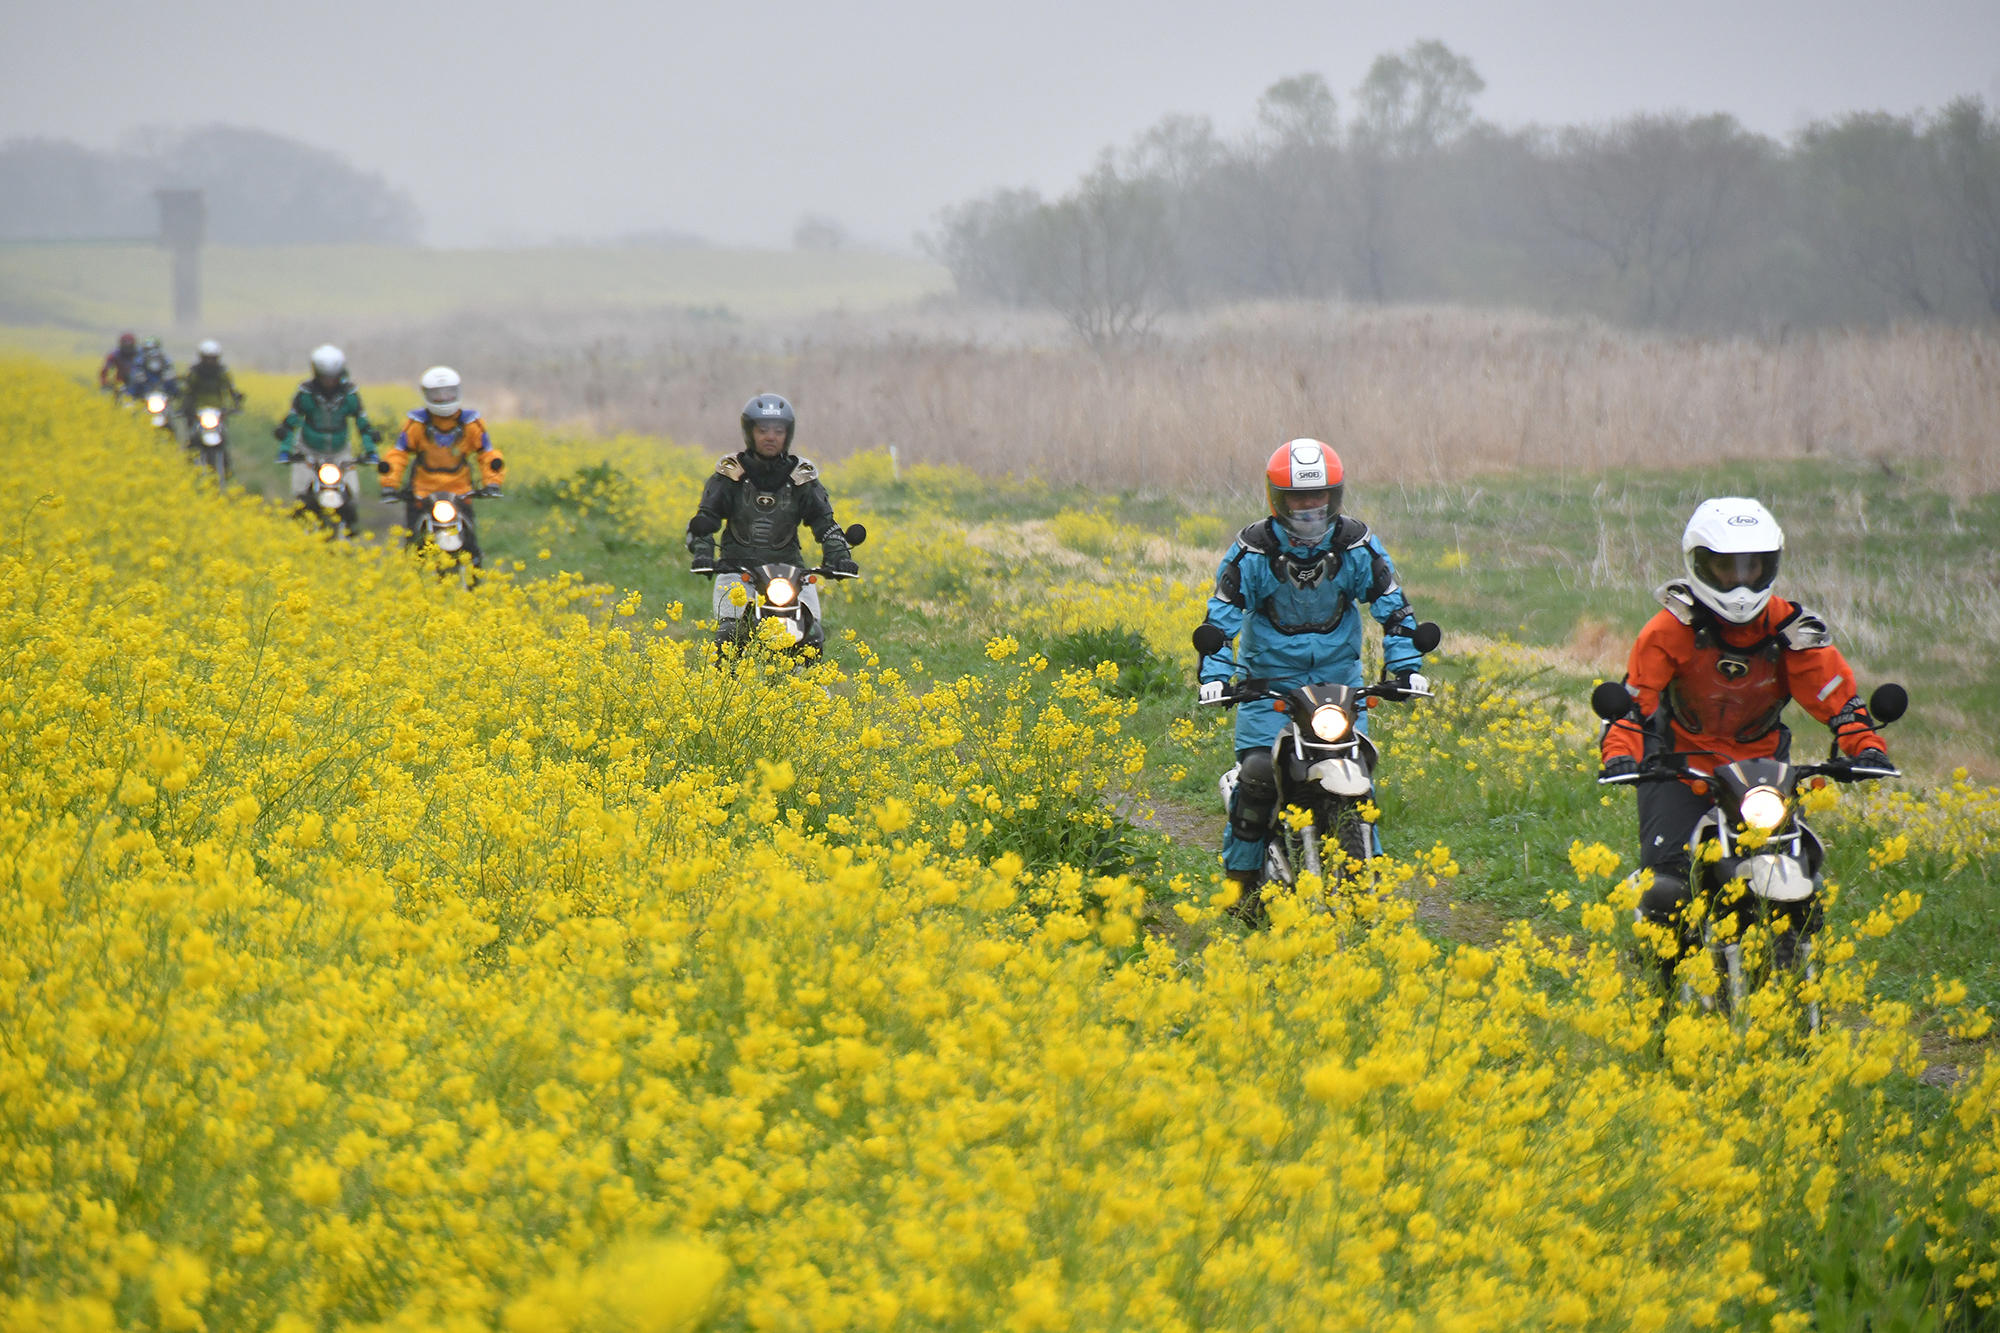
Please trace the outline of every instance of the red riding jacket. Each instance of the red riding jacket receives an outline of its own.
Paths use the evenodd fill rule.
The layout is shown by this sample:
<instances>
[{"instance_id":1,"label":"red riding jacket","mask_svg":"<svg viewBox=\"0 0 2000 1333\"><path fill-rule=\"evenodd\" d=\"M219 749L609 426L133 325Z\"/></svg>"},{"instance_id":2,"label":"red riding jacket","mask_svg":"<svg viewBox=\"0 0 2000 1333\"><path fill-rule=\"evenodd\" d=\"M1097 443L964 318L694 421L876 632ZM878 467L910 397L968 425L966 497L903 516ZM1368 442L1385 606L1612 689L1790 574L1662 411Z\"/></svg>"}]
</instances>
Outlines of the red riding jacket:
<instances>
[{"instance_id":1,"label":"red riding jacket","mask_svg":"<svg viewBox=\"0 0 2000 1333\"><path fill-rule=\"evenodd\" d=\"M1650 736L1660 749L1708 753L1716 764L1775 756L1783 739L1780 715L1791 701L1831 728L1841 751L1851 757L1868 748L1886 750L1862 703L1852 667L1834 645L1824 621L1814 613L1775 595L1755 621L1741 626L1720 621L1696 600L1685 583L1676 581L1659 590L1664 608L1644 626L1630 653L1625 681L1644 722L1625 720L1608 725L1601 740L1602 758L1643 759Z\"/></svg>"}]
</instances>

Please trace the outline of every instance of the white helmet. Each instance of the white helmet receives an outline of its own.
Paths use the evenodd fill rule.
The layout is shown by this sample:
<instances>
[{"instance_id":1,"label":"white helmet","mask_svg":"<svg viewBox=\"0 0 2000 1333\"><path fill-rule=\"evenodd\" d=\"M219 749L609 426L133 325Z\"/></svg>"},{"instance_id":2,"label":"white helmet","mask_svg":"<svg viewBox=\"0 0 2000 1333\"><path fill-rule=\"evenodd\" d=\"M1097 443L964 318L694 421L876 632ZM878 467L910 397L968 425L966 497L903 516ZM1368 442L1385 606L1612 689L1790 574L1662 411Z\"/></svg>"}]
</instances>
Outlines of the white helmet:
<instances>
[{"instance_id":1,"label":"white helmet","mask_svg":"<svg viewBox=\"0 0 2000 1333\"><path fill-rule=\"evenodd\" d=\"M1764 610L1770 599L1783 547L1783 533L1773 516L1756 500L1738 497L1709 498L1698 507L1683 533L1682 546L1689 580L1695 596L1720 618L1734 624L1748 624Z\"/></svg>"},{"instance_id":2,"label":"white helmet","mask_svg":"<svg viewBox=\"0 0 2000 1333\"><path fill-rule=\"evenodd\" d=\"M197 350L200 357L207 358L220 358L222 350L220 343L213 339L206 339L199 343Z\"/></svg>"},{"instance_id":3,"label":"white helmet","mask_svg":"<svg viewBox=\"0 0 2000 1333\"><path fill-rule=\"evenodd\" d=\"M423 373L419 381L425 400L425 405L432 413L448 416L459 411L461 378L455 370L444 366L434 366Z\"/></svg>"},{"instance_id":4,"label":"white helmet","mask_svg":"<svg viewBox=\"0 0 2000 1333\"><path fill-rule=\"evenodd\" d=\"M330 378L337 378L345 370L345 359L342 350L328 343L317 348L310 354L310 362L316 374Z\"/></svg>"}]
</instances>

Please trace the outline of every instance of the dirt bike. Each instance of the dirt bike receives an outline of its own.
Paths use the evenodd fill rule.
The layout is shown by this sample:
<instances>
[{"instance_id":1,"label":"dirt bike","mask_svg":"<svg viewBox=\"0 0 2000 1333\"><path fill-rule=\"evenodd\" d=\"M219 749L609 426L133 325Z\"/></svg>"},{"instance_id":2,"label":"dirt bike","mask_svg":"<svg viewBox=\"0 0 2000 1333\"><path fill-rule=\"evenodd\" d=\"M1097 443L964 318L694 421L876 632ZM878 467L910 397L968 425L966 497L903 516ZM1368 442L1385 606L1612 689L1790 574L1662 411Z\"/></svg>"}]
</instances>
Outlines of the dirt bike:
<instances>
[{"instance_id":1,"label":"dirt bike","mask_svg":"<svg viewBox=\"0 0 2000 1333\"><path fill-rule=\"evenodd\" d=\"M1797 764L1776 758L1740 760L1703 769L1699 761L1718 757L1702 752L1668 752L1649 757L1635 773L1599 778L1600 785L1644 785L1688 780L1698 794L1714 795L1716 805L1697 822L1687 841L1691 870L1690 905L1699 905L1700 930L1682 938L1683 960L1690 945L1708 952L1725 986L1718 995L1699 997L1703 1008L1741 1015L1747 995L1783 971L1797 971L1807 982L1816 978L1812 940L1822 920L1820 893L1824 846L1798 810L1800 788L1815 789L1828 780L1845 783L1902 776L1894 766L1863 765L1841 754L1836 740L1825 763ZM1609 723L1636 717L1636 703L1622 683L1598 684L1591 698L1592 710ZM1867 710L1875 726L1886 726L1904 716L1909 694L1900 684L1883 684L1872 693ZM1746 960L1742 941L1753 924L1770 933L1770 947L1754 960ZM1807 1028L1819 1031L1820 1005L1814 1000L1807 1005ZM1692 986L1683 978L1679 992L1683 1003L1696 999Z\"/></svg>"},{"instance_id":2,"label":"dirt bike","mask_svg":"<svg viewBox=\"0 0 2000 1333\"><path fill-rule=\"evenodd\" d=\"M228 411L219 407L206 406L197 408L187 442L190 454L204 467L213 471L219 488L226 486L229 479L230 462L225 421Z\"/></svg>"},{"instance_id":3,"label":"dirt bike","mask_svg":"<svg viewBox=\"0 0 2000 1333\"><path fill-rule=\"evenodd\" d=\"M760 626L767 620L779 626L784 650L793 653L823 648L823 625L803 596L807 587L823 579L840 580L859 579L859 573L838 571L821 566L808 569L782 561L755 565L731 564L697 564L692 572L704 577L739 576L752 596L735 619L725 621L717 636L718 645L738 648L757 640ZM867 536L865 526L856 523L843 530L850 549L862 545Z\"/></svg>"},{"instance_id":4,"label":"dirt bike","mask_svg":"<svg viewBox=\"0 0 2000 1333\"><path fill-rule=\"evenodd\" d=\"M354 503L359 491L354 479L360 460L337 453L319 453L300 447L289 456L292 466L305 465L309 470L306 488L295 496L298 515L312 515L332 536L344 530L345 520L341 511Z\"/></svg>"},{"instance_id":5,"label":"dirt bike","mask_svg":"<svg viewBox=\"0 0 2000 1333\"><path fill-rule=\"evenodd\" d=\"M1375 745L1357 729L1363 712L1377 699L1397 701L1433 697L1428 689L1407 689L1392 680L1366 687L1327 683L1277 687L1256 679L1243 679L1226 688L1209 706L1230 706L1267 699L1288 719L1270 751L1278 788L1262 875L1263 882L1293 887L1302 873L1337 881L1348 861L1366 861L1379 850L1371 824L1361 817L1359 806L1373 796L1373 777L1379 758ZM1220 655L1227 643L1219 627L1206 622L1194 632L1193 645L1203 658ZM1418 653L1431 653L1442 639L1438 625L1423 621L1410 636ZM1232 804L1238 768L1231 768L1219 780L1225 809ZM1311 818L1295 824L1285 814L1289 806L1308 812ZM1325 852L1330 845L1342 854L1330 859Z\"/></svg>"},{"instance_id":6,"label":"dirt bike","mask_svg":"<svg viewBox=\"0 0 2000 1333\"><path fill-rule=\"evenodd\" d=\"M167 387L155 386L146 390L142 402L153 427L166 431L171 438L176 436L171 415L174 398Z\"/></svg>"},{"instance_id":7,"label":"dirt bike","mask_svg":"<svg viewBox=\"0 0 2000 1333\"><path fill-rule=\"evenodd\" d=\"M428 545L452 558L448 567L440 569L440 577L448 576L455 568L467 589L475 586L474 562L464 557L472 544L474 529L473 500L504 499L504 493L497 486L483 486L464 494L432 494L415 503L415 514L409 545L420 550ZM402 504L406 502L402 493L386 493L380 498L384 504Z\"/></svg>"}]
</instances>

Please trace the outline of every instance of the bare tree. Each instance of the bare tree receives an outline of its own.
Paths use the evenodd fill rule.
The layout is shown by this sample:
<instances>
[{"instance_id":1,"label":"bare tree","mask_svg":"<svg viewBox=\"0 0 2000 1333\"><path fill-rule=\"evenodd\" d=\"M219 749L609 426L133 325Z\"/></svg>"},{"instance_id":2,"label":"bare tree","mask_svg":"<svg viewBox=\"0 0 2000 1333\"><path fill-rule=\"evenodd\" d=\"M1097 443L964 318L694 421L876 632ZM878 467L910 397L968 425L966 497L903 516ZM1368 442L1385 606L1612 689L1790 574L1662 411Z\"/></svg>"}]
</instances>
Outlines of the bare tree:
<instances>
[{"instance_id":1,"label":"bare tree","mask_svg":"<svg viewBox=\"0 0 2000 1333\"><path fill-rule=\"evenodd\" d=\"M1984 103L1976 98L1961 98L1949 104L1930 130L1943 198L1959 257L1980 285L1989 314L2000 319L2000 118L1990 117Z\"/></svg>"},{"instance_id":2,"label":"bare tree","mask_svg":"<svg viewBox=\"0 0 2000 1333\"><path fill-rule=\"evenodd\" d=\"M1405 53L1378 56L1356 93L1360 109L1355 129L1357 137L1385 154L1406 156L1431 151L1449 143L1470 128L1473 118L1472 102L1486 87L1470 60L1454 52L1441 41L1427 40L1414 43Z\"/></svg>"},{"instance_id":3,"label":"bare tree","mask_svg":"<svg viewBox=\"0 0 2000 1333\"><path fill-rule=\"evenodd\" d=\"M1155 181L1121 176L1108 154L1069 197L1037 211L1031 231L1039 293L1086 343L1099 350L1146 333L1163 310L1172 284L1175 250L1164 189Z\"/></svg>"},{"instance_id":4,"label":"bare tree","mask_svg":"<svg viewBox=\"0 0 2000 1333\"><path fill-rule=\"evenodd\" d=\"M1350 231L1362 289L1373 301L1385 302L1390 296L1390 266L1399 228L1399 209L1422 162L1464 133L1473 121L1472 102L1486 86L1469 59L1452 52L1442 41L1418 41L1403 53L1378 56L1356 93L1359 112L1350 137L1349 171Z\"/></svg>"},{"instance_id":5,"label":"bare tree","mask_svg":"<svg viewBox=\"0 0 2000 1333\"><path fill-rule=\"evenodd\" d=\"M1773 147L1725 115L1699 117L1641 115L1605 128L1563 130L1546 157L1541 203L1546 222L1586 256L1586 266L1605 273L1628 302L1628 316L1644 324L1680 322L1720 253L1744 238L1754 222Z\"/></svg>"},{"instance_id":6,"label":"bare tree","mask_svg":"<svg viewBox=\"0 0 2000 1333\"><path fill-rule=\"evenodd\" d=\"M1125 154L1126 171L1132 178L1152 181L1165 201L1176 257L1169 274L1171 305L1187 306L1196 298L1194 266L1187 262L1188 256L1207 247L1214 220L1212 185L1228 150L1216 134L1213 123L1207 116L1169 115L1138 136Z\"/></svg>"},{"instance_id":7,"label":"bare tree","mask_svg":"<svg viewBox=\"0 0 2000 1333\"><path fill-rule=\"evenodd\" d=\"M1810 231L1815 244L1846 274L1889 298L1896 313L1935 314L1949 289L1949 241L1930 153L1916 119L1868 112L1812 126L1801 136L1799 154L1806 182Z\"/></svg>"},{"instance_id":8,"label":"bare tree","mask_svg":"<svg viewBox=\"0 0 2000 1333\"><path fill-rule=\"evenodd\" d=\"M1032 222L1045 205L1036 190L1003 190L946 210L940 217L937 232L917 238L922 248L951 271L961 295L1025 307L1038 299L1039 285L1030 244Z\"/></svg>"}]
</instances>

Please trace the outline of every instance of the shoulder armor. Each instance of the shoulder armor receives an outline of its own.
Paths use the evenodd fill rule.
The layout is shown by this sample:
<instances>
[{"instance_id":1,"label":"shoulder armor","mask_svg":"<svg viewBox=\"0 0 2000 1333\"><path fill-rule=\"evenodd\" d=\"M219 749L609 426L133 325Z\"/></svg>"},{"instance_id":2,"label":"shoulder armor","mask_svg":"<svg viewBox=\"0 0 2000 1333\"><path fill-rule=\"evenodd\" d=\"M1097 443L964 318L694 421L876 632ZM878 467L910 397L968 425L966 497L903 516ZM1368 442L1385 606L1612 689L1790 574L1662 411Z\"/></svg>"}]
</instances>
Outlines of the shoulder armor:
<instances>
[{"instance_id":1,"label":"shoulder armor","mask_svg":"<svg viewBox=\"0 0 2000 1333\"><path fill-rule=\"evenodd\" d=\"M406 415L408 420L419 423L428 424L429 418L429 410L424 408L410 409Z\"/></svg>"},{"instance_id":2,"label":"shoulder armor","mask_svg":"<svg viewBox=\"0 0 2000 1333\"><path fill-rule=\"evenodd\" d=\"M800 458L790 476L791 483L796 486L801 486L816 481L818 474L816 466L808 460Z\"/></svg>"},{"instance_id":3,"label":"shoulder armor","mask_svg":"<svg viewBox=\"0 0 2000 1333\"><path fill-rule=\"evenodd\" d=\"M1342 514L1337 517L1333 543L1336 548L1353 549L1361 546L1368 540L1370 533L1368 526L1364 521L1350 515Z\"/></svg>"},{"instance_id":4,"label":"shoulder armor","mask_svg":"<svg viewBox=\"0 0 2000 1333\"><path fill-rule=\"evenodd\" d=\"M744 476L744 469L740 461L734 454L722 456L718 461L715 468L716 473L731 481L741 481Z\"/></svg>"},{"instance_id":5,"label":"shoulder armor","mask_svg":"<svg viewBox=\"0 0 2000 1333\"><path fill-rule=\"evenodd\" d=\"M1696 618L1698 602L1686 580L1674 580L1657 587L1654 595L1669 612L1684 625L1693 625Z\"/></svg>"},{"instance_id":6,"label":"shoulder armor","mask_svg":"<svg viewBox=\"0 0 2000 1333\"><path fill-rule=\"evenodd\" d=\"M1795 606L1793 613L1778 629L1777 634L1787 650L1800 651L1830 646L1833 640L1829 626L1819 614L1802 606Z\"/></svg>"},{"instance_id":7,"label":"shoulder armor","mask_svg":"<svg viewBox=\"0 0 2000 1333\"><path fill-rule=\"evenodd\" d=\"M461 425L480 420L480 415L478 409L467 407L461 409L460 418Z\"/></svg>"},{"instance_id":8,"label":"shoulder armor","mask_svg":"<svg viewBox=\"0 0 2000 1333\"><path fill-rule=\"evenodd\" d=\"M1280 548L1272 528L1271 520L1267 518L1255 522L1242 529L1237 536L1237 542L1247 550L1270 556L1278 553Z\"/></svg>"}]
</instances>

